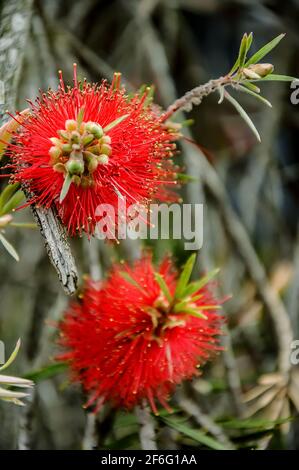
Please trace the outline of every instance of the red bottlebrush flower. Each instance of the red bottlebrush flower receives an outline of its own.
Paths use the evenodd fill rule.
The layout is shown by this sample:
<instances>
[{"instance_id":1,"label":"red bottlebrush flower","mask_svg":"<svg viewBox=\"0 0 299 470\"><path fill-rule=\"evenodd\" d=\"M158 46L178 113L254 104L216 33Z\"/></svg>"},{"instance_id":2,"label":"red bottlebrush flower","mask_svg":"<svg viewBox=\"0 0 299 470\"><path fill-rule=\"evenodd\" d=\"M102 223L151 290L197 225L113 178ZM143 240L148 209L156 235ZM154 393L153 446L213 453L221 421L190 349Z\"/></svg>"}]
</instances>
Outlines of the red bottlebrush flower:
<instances>
[{"instance_id":1,"label":"red bottlebrush flower","mask_svg":"<svg viewBox=\"0 0 299 470\"><path fill-rule=\"evenodd\" d=\"M130 408L144 399L148 400L154 412L157 414L156 399L167 409L167 399L176 384L199 374L198 367L202 366L219 347L217 335L221 334L221 317L216 311L220 306L211 293L208 280L217 272L212 273L199 281L188 284L195 257L190 257L179 279L169 259L165 259L156 273L150 256L146 255L131 268L127 265L117 265L112 271L108 279L99 283L87 282L80 302L72 302L61 324L61 344L68 350L58 358L69 362L75 380L82 384L89 397L86 407L95 404L97 410L108 400L114 405Z\"/></svg>"},{"instance_id":2,"label":"red bottlebrush flower","mask_svg":"<svg viewBox=\"0 0 299 470\"><path fill-rule=\"evenodd\" d=\"M175 184L175 169L171 160L176 147L173 141L178 137L177 133L165 125L155 106L151 104L147 91L129 97L120 85L120 74L116 74L110 87L105 80L100 84L78 83L74 66L74 86L65 88L61 72L59 90L45 93L33 103L29 102L31 107L30 116L22 122L21 128L14 136L14 141L7 149L12 158L13 179L27 186L32 197L29 202L45 208L55 206L62 221L72 236L83 231L94 234L97 220L96 209L100 204L110 204L118 215L118 198L125 198L127 206L138 203L146 206L153 198L167 199L171 195L165 191L164 185Z\"/></svg>"}]
</instances>

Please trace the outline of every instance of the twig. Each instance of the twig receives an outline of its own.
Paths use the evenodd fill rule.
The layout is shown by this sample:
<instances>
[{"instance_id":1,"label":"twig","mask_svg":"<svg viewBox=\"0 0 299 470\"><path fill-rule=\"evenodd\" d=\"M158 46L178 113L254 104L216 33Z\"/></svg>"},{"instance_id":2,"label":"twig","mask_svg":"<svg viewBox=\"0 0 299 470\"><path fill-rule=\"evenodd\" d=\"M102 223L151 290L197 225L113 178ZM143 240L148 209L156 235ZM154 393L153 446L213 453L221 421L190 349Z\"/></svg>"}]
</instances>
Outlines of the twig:
<instances>
[{"instance_id":1,"label":"twig","mask_svg":"<svg viewBox=\"0 0 299 470\"><path fill-rule=\"evenodd\" d=\"M234 408L237 416L241 417L244 413L244 405L241 400L242 394L240 377L239 375L235 357L233 352L232 343L230 332L226 326L225 331L225 335L222 339L222 343L224 347L223 356L225 368L226 368L227 380L233 401Z\"/></svg>"},{"instance_id":2,"label":"twig","mask_svg":"<svg viewBox=\"0 0 299 470\"><path fill-rule=\"evenodd\" d=\"M146 403L143 403L142 406L135 406L135 412L138 422L140 426L139 431L140 442L142 450L157 450L156 438L155 433L155 422Z\"/></svg>"},{"instance_id":3,"label":"twig","mask_svg":"<svg viewBox=\"0 0 299 470\"><path fill-rule=\"evenodd\" d=\"M186 93L180 98L174 101L174 103L170 105L163 116L164 120L168 119L170 117L175 113L179 111L183 111L190 112L195 104L197 106L202 103L203 98L214 92L219 88L223 86L227 85L233 82L233 79L229 76L225 76L217 79L213 79L202 85L198 86L191 90Z\"/></svg>"}]
</instances>

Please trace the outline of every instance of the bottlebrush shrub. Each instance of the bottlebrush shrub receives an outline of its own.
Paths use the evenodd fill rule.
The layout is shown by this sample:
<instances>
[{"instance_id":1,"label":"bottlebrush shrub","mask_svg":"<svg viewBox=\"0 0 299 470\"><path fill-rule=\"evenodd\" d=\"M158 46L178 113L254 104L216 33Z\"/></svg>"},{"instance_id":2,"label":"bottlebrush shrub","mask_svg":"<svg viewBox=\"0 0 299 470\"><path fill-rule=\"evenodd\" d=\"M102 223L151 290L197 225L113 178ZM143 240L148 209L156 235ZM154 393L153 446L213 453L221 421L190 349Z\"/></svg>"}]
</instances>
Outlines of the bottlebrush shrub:
<instances>
[{"instance_id":1,"label":"bottlebrush shrub","mask_svg":"<svg viewBox=\"0 0 299 470\"><path fill-rule=\"evenodd\" d=\"M188 283L195 259L195 254L188 261L179 278L169 258L164 259L156 273L150 254L146 254L130 268L127 264L114 266L107 280L98 283L87 281L80 301L71 303L60 326L61 335L60 342L67 351L59 356L59 360L68 361L71 368L74 381L80 382L89 396L86 406L94 405L97 412L107 400L117 407L130 408L144 399L148 400L153 411L157 413L156 400L168 409L167 400L170 392L181 382L199 374L201 366L220 349L217 336L221 334L222 318L217 311L221 306L211 292L210 279L216 274L216 270L196 282Z\"/></svg>"},{"instance_id":2,"label":"bottlebrush shrub","mask_svg":"<svg viewBox=\"0 0 299 470\"><path fill-rule=\"evenodd\" d=\"M178 136L177 132L163 124L158 107L154 106L151 101L149 87L129 97L120 83L120 74L116 74L110 86L105 80L100 84L81 83L77 81L76 66L74 66L74 87L65 87L61 72L59 90L45 93L33 103L29 102L31 109L29 116L23 120L7 150L12 160L13 180L26 185L32 195L29 203L34 203L45 208L55 206L60 217L71 235L84 231L90 234L94 234L96 223L96 209L99 204L111 204L117 216L118 197L125 197L127 205L136 203L146 205L153 199L167 200L171 197L164 185L175 185L175 169L171 160L176 148L174 141Z\"/></svg>"}]
</instances>

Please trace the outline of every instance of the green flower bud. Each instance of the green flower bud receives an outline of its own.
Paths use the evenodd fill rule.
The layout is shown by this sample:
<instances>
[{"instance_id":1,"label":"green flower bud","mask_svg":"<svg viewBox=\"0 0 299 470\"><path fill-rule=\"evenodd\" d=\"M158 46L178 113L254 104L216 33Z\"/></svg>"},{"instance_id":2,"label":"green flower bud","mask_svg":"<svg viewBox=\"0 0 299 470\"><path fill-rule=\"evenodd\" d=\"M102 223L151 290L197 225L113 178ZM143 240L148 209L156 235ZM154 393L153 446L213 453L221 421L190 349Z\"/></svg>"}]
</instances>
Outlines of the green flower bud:
<instances>
[{"instance_id":1,"label":"green flower bud","mask_svg":"<svg viewBox=\"0 0 299 470\"><path fill-rule=\"evenodd\" d=\"M49 150L49 154L53 162L57 162L61 154L61 150L60 148L56 146L52 146Z\"/></svg>"},{"instance_id":2,"label":"green flower bud","mask_svg":"<svg viewBox=\"0 0 299 470\"><path fill-rule=\"evenodd\" d=\"M70 137L70 133L65 130L58 130L57 132L64 140L69 141Z\"/></svg>"},{"instance_id":3,"label":"green flower bud","mask_svg":"<svg viewBox=\"0 0 299 470\"><path fill-rule=\"evenodd\" d=\"M96 137L92 134L88 134L84 136L83 136L82 140L82 144L85 146L87 146L92 143L95 138Z\"/></svg>"},{"instance_id":4,"label":"green flower bud","mask_svg":"<svg viewBox=\"0 0 299 470\"><path fill-rule=\"evenodd\" d=\"M53 166L54 171L61 173L66 173L66 169L64 164L60 163L58 163Z\"/></svg>"},{"instance_id":5,"label":"green flower bud","mask_svg":"<svg viewBox=\"0 0 299 470\"><path fill-rule=\"evenodd\" d=\"M95 145L88 147L88 151L96 155L99 155L101 153L101 149L100 145Z\"/></svg>"},{"instance_id":6,"label":"green flower bud","mask_svg":"<svg viewBox=\"0 0 299 470\"><path fill-rule=\"evenodd\" d=\"M92 173L96 170L98 166L98 162L96 158L92 159L91 159L88 164L88 168L87 166L89 172Z\"/></svg>"},{"instance_id":7,"label":"green flower bud","mask_svg":"<svg viewBox=\"0 0 299 470\"><path fill-rule=\"evenodd\" d=\"M67 131L73 131L77 130L77 121L72 119L71 119L65 121L65 127Z\"/></svg>"},{"instance_id":8,"label":"green flower bud","mask_svg":"<svg viewBox=\"0 0 299 470\"><path fill-rule=\"evenodd\" d=\"M97 159L98 163L100 164L104 164L104 165L108 164L109 160L109 157L107 155L103 154L102 154L98 156Z\"/></svg>"},{"instance_id":9,"label":"green flower bud","mask_svg":"<svg viewBox=\"0 0 299 470\"><path fill-rule=\"evenodd\" d=\"M104 135L100 140L100 144L107 144L111 145L111 137L107 135Z\"/></svg>"},{"instance_id":10,"label":"green flower bud","mask_svg":"<svg viewBox=\"0 0 299 470\"><path fill-rule=\"evenodd\" d=\"M72 178L72 182L73 182L77 185L75 186L80 186L81 182L81 177L76 175L73 175Z\"/></svg>"},{"instance_id":11,"label":"green flower bud","mask_svg":"<svg viewBox=\"0 0 299 470\"><path fill-rule=\"evenodd\" d=\"M62 143L58 138L53 137L49 139L53 144L53 145L61 147Z\"/></svg>"},{"instance_id":12,"label":"green flower bud","mask_svg":"<svg viewBox=\"0 0 299 470\"><path fill-rule=\"evenodd\" d=\"M93 134L97 139L100 139L103 135L103 130L101 126L91 121L90 121L86 123L85 130L89 133Z\"/></svg>"},{"instance_id":13,"label":"green flower bud","mask_svg":"<svg viewBox=\"0 0 299 470\"><path fill-rule=\"evenodd\" d=\"M70 153L72 151L72 147L71 144L63 144L61 147L63 153Z\"/></svg>"},{"instance_id":14,"label":"green flower bud","mask_svg":"<svg viewBox=\"0 0 299 470\"><path fill-rule=\"evenodd\" d=\"M104 155L110 156L112 152L112 149L110 145L108 144L102 144L101 147L101 154L106 154Z\"/></svg>"},{"instance_id":15,"label":"green flower bud","mask_svg":"<svg viewBox=\"0 0 299 470\"><path fill-rule=\"evenodd\" d=\"M79 175L83 174L84 170L84 162L76 158L73 158L69 159L65 166L67 170L70 175Z\"/></svg>"},{"instance_id":16,"label":"green flower bud","mask_svg":"<svg viewBox=\"0 0 299 470\"><path fill-rule=\"evenodd\" d=\"M81 138L80 134L76 131L72 131L70 139L71 143L75 144L79 144L80 142L80 138Z\"/></svg>"}]
</instances>

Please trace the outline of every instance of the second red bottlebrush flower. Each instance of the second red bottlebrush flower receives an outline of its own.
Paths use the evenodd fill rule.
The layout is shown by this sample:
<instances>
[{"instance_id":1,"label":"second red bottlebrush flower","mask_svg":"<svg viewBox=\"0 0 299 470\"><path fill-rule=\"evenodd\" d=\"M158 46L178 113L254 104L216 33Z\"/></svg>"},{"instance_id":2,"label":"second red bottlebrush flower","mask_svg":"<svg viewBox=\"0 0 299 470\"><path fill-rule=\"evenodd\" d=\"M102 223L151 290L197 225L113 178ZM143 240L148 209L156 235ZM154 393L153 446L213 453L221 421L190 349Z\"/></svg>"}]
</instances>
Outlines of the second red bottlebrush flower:
<instances>
[{"instance_id":1,"label":"second red bottlebrush flower","mask_svg":"<svg viewBox=\"0 0 299 470\"><path fill-rule=\"evenodd\" d=\"M87 406L94 405L96 411L107 401L118 407L131 408L145 399L150 403L153 411L157 413L156 400L168 409L167 399L177 384L200 373L199 369L219 348L217 336L221 334L221 317L217 311L221 306L211 293L209 281L217 273L215 271L195 282L189 283L195 257L190 258L179 278L169 258L164 260L156 272L149 254L140 259L131 268L127 265L118 265L114 268L106 281L99 283L87 282L81 302L72 302L61 325L61 343L68 351L59 358L69 362L75 380L82 384L89 397Z\"/></svg>"},{"instance_id":2,"label":"second red bottlebrush flower","mask_svg":"<svg viewBox=\"0 0 299 470\"><path fill-rule=\"evenodd\" d=\"M177 133L163 124L161 116L149 99L149 89L129 97L120 85L120 74L116 74L111 85L104 81L100 84L78 83L74 66L74 87L65 87L61 74L59 90L45 92L31 107L30 116L23 121L20 129L15 133L13 143L9 145L7 153L12 157L13 179L26 185L31 196L30 202L46 208L55 206L61 219L71 235L84 231L90 234L94 233L97 221L96 211L99 204L110 204L115 210L116 218L118 211L118 198L126 199L127 206L133 204L147 205L153 198L167 200L170 196L164 185L175 185L175 171L172 161Z\"/></svg>"}]
</instances>

